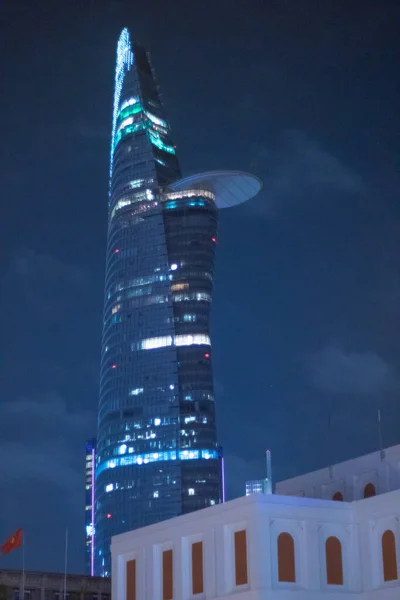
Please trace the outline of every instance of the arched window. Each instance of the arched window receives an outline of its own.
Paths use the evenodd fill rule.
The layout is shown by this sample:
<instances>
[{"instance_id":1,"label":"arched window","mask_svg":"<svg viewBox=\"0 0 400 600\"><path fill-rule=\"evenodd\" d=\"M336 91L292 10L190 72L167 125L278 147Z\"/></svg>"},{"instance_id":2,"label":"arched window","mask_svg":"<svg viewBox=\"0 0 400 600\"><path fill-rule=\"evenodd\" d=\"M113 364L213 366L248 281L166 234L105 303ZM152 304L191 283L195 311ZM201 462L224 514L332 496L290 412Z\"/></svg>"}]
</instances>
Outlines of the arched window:
<instances>
[{"instance_id":1,"label":"arched window","mask_svg":"<svg viewBox=\"0 0 400 600\"><path fill-rule=\"evenodd\" d=\"M392 581L397 580L398 576L397 567L396 544L395 537L394 533L390 530L386 530L382 537L382 551L383 567L384 581Z\"/></svg>"},{"instance_id":2,"label":"arched window","mask_svg":"<svg viewBox=\"0 0 400 600\"><path fill-rule=\"evenodd\" d=\"M279 535L277 540L278 558L278 581L283 582L296 582L295 563L295 550L293 537L288 532L284 532Z\"/></svg>"},{"instance_id":3,"label":"arched window","mask_svg":"<svg viewBox=\"0 0 400 600\"><path fill-rule=\"evenodd\" d=\"M376 489L374 485L375 484L369 483L365 486L364 491L364 498L369 498L375 496L376 496Z\"/></svg>"},{"instance_id":4,"label":"arched window","mask_svg":"<svg viewBox=\"0 0 400 600\"><path fill-rule=\"evenodd\" d=\"M338 491L333 495L332 500L337 501L343 501L343 494L339 491Z\"/></svg>"},{"instance_id":5,"label":"arched window","mask_svg":"<svg viewBox=\"0 0 400 600\"><path fill-rule=\"evenodd\" d=\"M343 574L342 551L341 543L337 537L332 536L327 539L325 544L326 560L327 583L335 585L343 585Z\"/></svg>"}]
</instances>

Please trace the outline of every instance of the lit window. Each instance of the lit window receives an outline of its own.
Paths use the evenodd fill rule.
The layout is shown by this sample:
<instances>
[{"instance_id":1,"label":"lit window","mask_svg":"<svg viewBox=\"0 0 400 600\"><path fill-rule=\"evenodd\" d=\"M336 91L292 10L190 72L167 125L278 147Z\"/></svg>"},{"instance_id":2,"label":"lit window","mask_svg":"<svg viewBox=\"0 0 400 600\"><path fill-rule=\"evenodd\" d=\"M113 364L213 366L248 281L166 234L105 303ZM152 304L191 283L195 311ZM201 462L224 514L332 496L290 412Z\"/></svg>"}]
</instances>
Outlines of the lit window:
<instances>
[{"instance_id":1,"label":"lit window","mask_svg":"<svg viewBox=\"0 0 400 600\"><path fill-rule=\"evenodd\" d=\"M211 302L211 298L212 299L210 294L205 292L185 292L187 293L175 294L173 296L173 302L192 301L202 301Z\"/></svg>"},{"instance_id":2,"label":"lit window","mask_svg":"<svg viewBox=\"0 0 400 600\"><path fill-rule=\"evenodd\" d=\"M216 503L214 499L210 499L210 505L215 505L215 503Z\"/></svg>"},{"instance_id":3,"label":"lit window","mask_svg":"<svg viewBox=\"0 0 400 600\"><path fill-rule=\"evenodd\" d=\"M163 120L157 117L151 113L147 111L145 111L146 116L154 123L163 127L166 128L168 127L166 121Z\"/></svg>"},{"instance_id":4,"label":"lit window","mask_svg":"<svg viewBox=\"0 0 400 600\"><path fill-rule=\"evenodd\" d=\"M159 491L154 491L153 494L153 498L159 498Z\"/></svg>"},{"instance_id":5,"label":"lit window","mask_svg":"<svg viewBox=\"0 0 400 600\"><path fill-rule=\"evenodd\" d=\"M157 426L161 425L161 419L159 418L155 418L154 421L154 425Z\"/></svg>"},{"instance_id":6,"label":"lit window","mask_svg":"<svg viewBox=\"0 0 400 600\"><path fill-rule=\"evenodd\" d=\"M110 484L109 484L105 486L105 490L106 492L110 492L113 491L114 487L112 483Z\"/></svg>"},{"instance_id":7,"label":"lit window","mask_svg":"<svg viewBox=\"0 0 400 600\"><path fill-rule=\"evenodd\" d=\"M164 336L144 339L140 344L140 349L145 350L155 349L164 347L168 347L173 345L178 346L203 345L211 345L211 341L209 336L205 334L186 334L184 335L177 335L173 338L172 336Z\"/></svg>"},{"instance_id":8,"label":"lit window","mask_svg":"<svg viewBox=\"0 0 400 600\"><path fill-rule=\"evenodd\" d=\"M183 290L189 288L189 284L187 283L178 283L171 285L171 291L176 291Z\"/></svg>"},{"instance_id":9,"label":"lit window","mask_svg":"<svg viewBox=\"0 0 400 600\"><path fill-rule=\"evenodd\" d=\"M139 98L137 97L131 97L123 102L121 105L120 109L121 111L127 107L127 106L131 106L139 102Z\"/></svg>"},{"instance_id":10,"label":"lit window","mask_svg":"<svg viewBox=\"0 0 400 600\"><path fill-rule=\"evenodd\" d=\"M171 146L164 143L158 133L150 130L148 133L149 138L152 144L159 148L160 149L165 151L171 154L175 154L175 149Z\"/></svg>"},{"instance_id":11,"label":"lit window","mask_svg":"<svg viewBox=\"0 0 400 600\"><path fill-rule=\"evenodd\" d=\"M121 304L118 304L113 307L111 312L113 313L111 314L114 314L118 312L121 308Z\"/></svg>"},{"instance_id":12,"label":"lit window","mask_svg":"<svg viewBox=\"0 0 400 600\"><path fill-rule=\"evenodd\" d=\"M211 192L207 190L202 190L186 190L179 192L174 192L168 193L164 195L165 199L169 200L173 200L187 198L191 198L196 197L194 198L204 197L215 201L215 195Z\"/></svg>"},{"instance_id":13,"label":"lit window","mask_svg":"<svg viewBox=\"0 0 400 600\"><path fill-rule=\"evenodd\" d=\"M173 340L172 336L163 336L159 337L149 338L141 341L141 349L145 350L154 349L158 348L171 346L173 344Z\"/></svg>"},{"instance_id":14,"label":"lit window","mask_svg":"<svg viewBox=\"0 0 400 600\"><path fill-rule=\"evenodd\" d=\"M174 390L175 386L172 384L170 384L169 387L170 390Z\"/></svg>"},{"instance_id":15,"label":"lit window","mask_svg":"<svg viewBox=\"0 0 400 600\"><path fill-rule=\"evenodd\" d=\"M144 392L144 389L142 388L134 388L136 389L132 389L129 393L129 395L131 395L135 396L140 394Z\"/></svg>"},{"instance_id":16,"label":"lit window","mask_svg":"<svg viewBox=\"0 0 400 600\"><path fill-rule=\"evenodd\" d=\"M171 263L170 270L174 271L178 269L178 265L175 263L173 263L172 265Z\"/></svg>"},{"instance_id":17,"label":"lit window","mask_svg":"<svg viewBox=\"0 0 400 600\"><path fill-rule=\"evenodd\" d=\"M211 341L208 335L204 334L195 334L191 335L179 335L175 336L175 345L178 346L201 345L210 345Z\"/></svg>"},{"instance_id":18,"label":"lit window","mask_svg":"<svg viewBox=\"0 0 400 600\"><path fill-rule=\"evenodd\" d=\"M138 455L138 454L127 455L107 460L100 464L97 469L96 474L97 476L105 470L111 469L122 466L126 466L134 464L141 465L156 462L179 460L218 459L218 452L215 450L204 449L202 450L171 450Z\"/></svg>"},{"instance_id":19,"label":"lit window","mask_svg":"<svg viewBox=\"0 0 400 600\"><path fill-rule=\"evenodd\" d=\"M121 444L123 445L119 446L118 451L119 454L125 454L127 449L127 448L126 444Z\"/></svg>"},{"instance_id":20,"label":"lit window","mask_svg":"<svg viewBox=\"0 0 400 600\"><path fill-rule=\"evenodd\" d=\"M188 494L191 496L195 495L195 491L194 488L189 488L188 490Z\"/></svg>"}]
</instances>

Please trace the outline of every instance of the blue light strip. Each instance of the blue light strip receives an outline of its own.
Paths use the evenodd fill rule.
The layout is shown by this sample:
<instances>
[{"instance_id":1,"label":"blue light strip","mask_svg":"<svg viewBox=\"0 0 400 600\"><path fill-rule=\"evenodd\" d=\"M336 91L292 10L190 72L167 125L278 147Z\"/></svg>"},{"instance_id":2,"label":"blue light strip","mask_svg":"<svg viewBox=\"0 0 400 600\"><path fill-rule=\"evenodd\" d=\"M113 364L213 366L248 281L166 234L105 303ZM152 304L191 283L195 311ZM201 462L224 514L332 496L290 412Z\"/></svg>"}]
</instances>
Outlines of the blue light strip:
<instances>
[{"instance_id":1,"label":"blue light strip","mask_svg":"<svg viewBox=\"0 0 400 600\"><path fill-rule=\"evenodd\" d=\"M146 464L156 462L172 461L177 460L197 460L201 459L205 460L214 459L218 459L218 452L214 450L201 449L203 450L183 450L177 451L173 450L144 454L136 454L110 459L105 461L99 465L96 471L96 478L105 470L123 466L138 465Z\"/></svg>"},{"instance_id":2,"label":"blue light strip","mask_svg":"<svg viewBox=\"0 0 400 600\"><path fill-rule=\"evenodd\" d=\"M124 28L121 33L117 47L117 56L115 76L114 101L113 108L112 138L111 143L110 170L110 180L112 175L115 133L119 110L120 110L120 100L123 83L126 72L129 71L133 63L134 57L131 48L131 43L128 29Z\"/></svg>"}]
</instances>

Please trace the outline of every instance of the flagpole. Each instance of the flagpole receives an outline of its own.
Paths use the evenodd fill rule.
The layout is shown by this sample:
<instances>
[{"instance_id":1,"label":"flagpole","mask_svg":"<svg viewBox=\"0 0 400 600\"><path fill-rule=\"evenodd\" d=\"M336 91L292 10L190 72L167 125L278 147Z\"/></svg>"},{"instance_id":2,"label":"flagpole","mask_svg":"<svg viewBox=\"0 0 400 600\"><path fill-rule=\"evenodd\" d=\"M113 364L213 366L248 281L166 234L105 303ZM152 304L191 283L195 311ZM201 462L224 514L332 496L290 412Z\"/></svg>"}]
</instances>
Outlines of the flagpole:
<instances>
[{"instance_id":1,"label":"flagpole","mask_svg":"<svg viewBox=\"0 0 400 600\"><path fill-rule=\"evenodd\" d=\"M25 596L25 531L23 531L22 540L22 599L20 600L24 600Z\"/></svg>"},{"instance_id":2,"label":"flagpole","mask_svg":"<svg viewBox=\"0 0 400 600\"><path fill-rule=\"evenodd\" d=\"M66 528L65 547L65 561L64 580L64 600L66 600L66 596L67 576L67 561L68 541L68 528Z\"/></svg>"}]
</instances>

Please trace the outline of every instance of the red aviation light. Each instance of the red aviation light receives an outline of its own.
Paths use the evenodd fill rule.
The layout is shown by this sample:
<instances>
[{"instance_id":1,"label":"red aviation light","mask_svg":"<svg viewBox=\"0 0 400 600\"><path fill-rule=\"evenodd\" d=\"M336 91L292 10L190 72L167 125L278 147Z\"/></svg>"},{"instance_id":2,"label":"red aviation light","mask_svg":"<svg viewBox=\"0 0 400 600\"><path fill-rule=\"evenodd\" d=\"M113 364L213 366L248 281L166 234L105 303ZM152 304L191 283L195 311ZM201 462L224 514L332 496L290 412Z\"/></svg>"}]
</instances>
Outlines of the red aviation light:
<instances>
[{"instance_id":1,"label":"red aviation light","mask_svg":"<svg viewBox=\"0 0 400 600\"><path fill-rule=\"evenodd\" d=\"M119 253L119 249L115 249L114 253L115 251L115 253Z\"/></svg>"},{"instance_id":2,"label":"red aviation light","mask_svg":"<svg viewBox=\"0 0 400 600\"><path fill-rule=\"evenodd\" d=\"M111 368L114 369L116 369L116 365L114 363Z\"/></svg>"},{"instance_id":3,"label":"red aviation light","mask_svg":"<svg viewBox=\"0 0 400 600\"><path fill-rule=\"evenodd\" d=\"M205 358L209 359L210 358L210 354L209 353L205 353L204 356Z\"/></svg>"},{"instance_id":4,"label":"red aviation light","mask_svg":"<svg viewBox=\"0 0 400 600\"><path fill-rule=\"evenodd\" d=\"M109 513L107 515L107 519L110 519L112 515Z\"/></svg>"},{"instance_id":5,"label":"red aviation light","mask_svg":"<svg viewBox=\"0 0 400 600\"><path fill-rule=\"evenodd\" d=\"M212 242L216 243L215 242L217 241L215 237L212 237Z\"/></svg>"}]
</instances>

